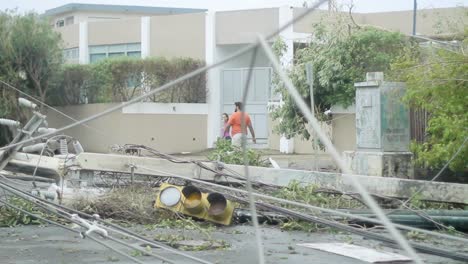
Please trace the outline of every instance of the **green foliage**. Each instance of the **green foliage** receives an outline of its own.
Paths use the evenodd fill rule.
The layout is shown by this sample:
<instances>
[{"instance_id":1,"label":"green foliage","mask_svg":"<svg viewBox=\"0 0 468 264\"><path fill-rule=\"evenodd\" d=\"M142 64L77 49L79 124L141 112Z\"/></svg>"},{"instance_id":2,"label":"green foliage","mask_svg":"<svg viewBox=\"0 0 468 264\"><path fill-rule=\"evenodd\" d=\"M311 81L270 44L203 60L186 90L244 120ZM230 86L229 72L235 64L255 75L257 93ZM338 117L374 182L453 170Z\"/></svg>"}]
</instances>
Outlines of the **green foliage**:
<instances>
[{"instance_id":1,"label":"green foliage","mask_svg":"<svg viewBox=\"0 0 468 264\"><path fill-rule=\"evenodd\" d=\"M4 81L20 89L25 92L42 100L47 96L54 71L55 73L62 62L61 43L60 36L50 26L48 22L34 13L29 13L22 15L10 11L0 12L0 80ZM24 122L27 118L26 114L18 106L17 101L18 93L2 84L0 86L0 117L14 119ZM11 140L11 134L7 128L0 126L0 145L4 145Z\"/></svg>"},{"instance_id":2,"label":"green foliage","mask_svg":"<svg viewBox=\"0 0 468 264\"><path fill-rule=\"evenodd\" d=\"M133 250L130 252L130 256L135 257L140 257L144 255L144 253L140 250Z\"/></svg>"},{"instance_id":3,"label":"green foliage","mask_svg":"<svg viewBox=\"0 0 468 264\"><path fill-rule=\"evenodd\" d=\"M429 115L429 120L426 130L426 137L424 142L411 144L412 150L415 154L417 164L424 167L433 168L440 168L451 158L468 136L468 57L460 51L464 50L448 50L449 46L443 49L434 47L406 49L406 53L392 65L396 80L405 81L407 85L405 101L412 108L425 110ZM449 168L453 171L468 171L468 144L465 144L458 156L450 163ZM462 45L466 47L466 34Z\"/></svg>"},{"instance_id":4,"label":"green foliage","mask_svg":"<svg viewBox=\"0 0 468 264\"><path fill-rule=\"evenodd\" d=\"M418 241L423 241L427 239L428 238L426 234L420 233L417 231L411 231L407 233L406 232L406 237L411 240Z\"/></svg>"},{"instance_id":5,"label":"green foliage","mask_svg":"<svg viewBox=\"0 0 468 264\"><path fill-rule=\"evenodd\" d=\"M281 188L274 196L281 198L304 203L316 206L330 208L360 208L364 205L354 199L351 199L341 194L329 193L323 191L316 185L305 185L295 180L294 180L289 183L287 187Z\"/></svg>"},{"instance_id":6,"label":"green foliage","mask_svg":"<svg viewBox=\"0 0 468 264\"><path fill-rule=\"evenodd\" d=\"M62 63L61 36L51 28L47 20L34 13L29 13L22 16L12 12L0 12L0 62L0 78L15 84L17 87L21 87L23 91L38 97L43 101L46 97L53 74L59 69Z\"/></svg>"},{"instance_id":7,"label":"green foliage","mask_svg":"<svg viewBox=\"0 0 468 264\"><path fill-rule=\"evenodd\" d=\"M313 64L315 112L320 113L334 104L348 106L353 103L355 96L354 82L364 81L366 72L385 71L389 70L390 64L403 50L408 43L400 33L395 33L368 27L360 28L352 28L348 25L338 24L327 28L322 24L317 24L315 28L314 40L304 48L297 50L294 60L294 65L289 70L289 76L303 98L310 105L310 89L306 75L305 66L308 62ZM281 107L274 108L272 118L279 121L276 131L289 137L297 135L308 140L310 136L306 128L307 122L280 80L274 77L273 82L276 92L280 94L284 103ZM284 51L284 46L279 39L273 46L275 52L279 57Z\"/></svg>"},{"instance_id":8,"label":"green foliage","mask_svg":"<svg viewBox=\"0 0 468 264\"><path fill-rule=\"evenodd\" d=\"M52 102L56 105L72 105L81 103L80 97L81 97L80 91L92 74L91 68L86 65L74 64L64 65L60 70L59 74L56 75L53 84L51 88L52 90L50 94L47 99L48 103Z\"/></svg>"},{"instance_id":9,"label":"green foliage","mask_svg":"<svg viewBox=\"0 0 468 264\"><path fill-rule=\"evenodd\" d=\"M193 218L188 217L188 218L171 219L165 218L167 219L162 219L156 224L151 227L156 228L166 228L170 229L177 228L175 229L193 230L197 230L204 234L208 237L211 238L210 233L215 229L214 225L208 222L197 222L192 219Z\"/></svg>"},{"instance_id":10,"label":"green foliage","mask_svg":"<svg viewBox=\"0 0 468 264\"><path fill-rule=\"evenodd\" d=\"M185 74L203 66L203 61L190 58L175 58L167 59L162 57L156 58L141 59L130 57L119 57L106 59L89 65L65 65L58 74L54 84L54 95L48 98L49 103L55 105L64 105L86 103L124 102L142 94L145 90L154 89ZM201 74L154 95L148 99L153 102L170 103L204 103L206 99L206 84L205 75Z\"/></svg>"},{"instance_id":11,"label":"green foliage","mask_svg":"<svg viewBox=\"0 0 468 264\"><path fill-rule=\"evenodd\" d=\"M215 149L208 155L208 159L216 161L220 161L229 164L233 164L244 165L244 153L242 148L236 147L232 145L230 141L222 139L218 139L215 145ZM253 149L247 149L247 161L248 165L253 166L267 167L267 161L262 157L261 153Z\"/></svg>"},{"instance_id":12,"label":"green foliage","mask_svg":"<svg viewBox=\"0 0 468 264\"><path fill-rule=\"evenodd\" d=\"M15 209L5 206L0 206L0 227L13 227L19 225L40 224L40 221ZM36 210L33 203L17 197L11 197L6 201L9 203L24 210L35 214L42 215L42 212Z\"/></svg>"},{"instance_id":13,"label":"green foliage","mask_svg":"<svg viewBox=\"0 0 468 264\"><path fill-rule=\"evenodd\" d=\"M292 220L281 224L280 228L283 230L288 231L300 231L311 232L315 232L319 230L319 226L317 224L303 221L296 221Z\"/></svg>"}]
</instances>

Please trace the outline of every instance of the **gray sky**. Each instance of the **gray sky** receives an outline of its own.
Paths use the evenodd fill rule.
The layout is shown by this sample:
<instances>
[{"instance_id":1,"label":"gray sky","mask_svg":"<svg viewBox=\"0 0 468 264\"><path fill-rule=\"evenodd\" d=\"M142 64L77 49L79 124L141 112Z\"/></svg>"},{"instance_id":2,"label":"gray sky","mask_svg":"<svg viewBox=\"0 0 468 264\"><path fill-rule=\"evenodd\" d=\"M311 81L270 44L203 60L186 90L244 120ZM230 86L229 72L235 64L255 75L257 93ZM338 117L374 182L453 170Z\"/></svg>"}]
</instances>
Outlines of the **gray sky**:
<instances>
[{"instance_id":1,"label":"gray sky","mask_svg":"<svg viewBox=\"0 0 468 264\"><path fill-rule=\"evenodd\" d=\"M214 10L230 10L269 7L275 7L284 5L301 6L304 0L0 0L0 10L18 8L20 12L34 10L41 13L48 9L60 6L69 3L84 3L105 4L128 5L173 7L204 8ZM371 12L388 11L409 10L413 8L413 0L337 0L337 2L346 5L350 2L354 3L354 10L357 12ZM468 6L468 0L418 0L418 9L435 8L445 7ZM327 8L325 3L323 8ZM309 3L314 1L308 0Z\"/></svg>"}]
</instances>

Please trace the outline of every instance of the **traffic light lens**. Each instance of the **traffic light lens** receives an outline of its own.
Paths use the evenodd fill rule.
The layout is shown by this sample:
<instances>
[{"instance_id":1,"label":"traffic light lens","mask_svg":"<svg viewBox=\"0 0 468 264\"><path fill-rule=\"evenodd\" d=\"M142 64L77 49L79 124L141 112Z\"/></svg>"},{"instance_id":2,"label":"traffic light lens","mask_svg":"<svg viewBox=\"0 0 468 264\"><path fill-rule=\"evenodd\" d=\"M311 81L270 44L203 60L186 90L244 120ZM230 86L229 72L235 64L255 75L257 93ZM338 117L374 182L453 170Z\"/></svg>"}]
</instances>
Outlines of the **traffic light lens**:
<instances>
[{"instance_id":1,"label":"traffic light lens","mask_svg":"<svg viewBox=\"0 0 468 264\"><path fill-rule=\"evenodd\" d=\"M183 194L185 198L184 202L184 206L189 209L194 208L200 205L201 203L202 194L201 191L197 188L193 186L187 186L182 189L182 194Z\"/></svg>"},{"instance_id":2,"label":"traffic light lens","mask_svg":"<svg viewBox=\"0 0 468 264\"><path fill-rule=\"evenodd\" d=\"M208 214L210 215L217 216L223 214L225 210L227 205L227 201L223 194L217 193L210 193L207 197L207 201L208 201L210 205L208 210Z\"/></svg>"},{"instance_id":3,"label":"traffic light lens","mask_svg":"<svg viewBox=\"0 0 468 264\"><path fill-rule=\"evenodd\" d=\"M174 206L179 202L181 198L181 194L179 190L177 188L173 187L167 187L161 191L160 198L161 203L165 205L166 206L170 207Z\"/></svg>"}]
</instances>

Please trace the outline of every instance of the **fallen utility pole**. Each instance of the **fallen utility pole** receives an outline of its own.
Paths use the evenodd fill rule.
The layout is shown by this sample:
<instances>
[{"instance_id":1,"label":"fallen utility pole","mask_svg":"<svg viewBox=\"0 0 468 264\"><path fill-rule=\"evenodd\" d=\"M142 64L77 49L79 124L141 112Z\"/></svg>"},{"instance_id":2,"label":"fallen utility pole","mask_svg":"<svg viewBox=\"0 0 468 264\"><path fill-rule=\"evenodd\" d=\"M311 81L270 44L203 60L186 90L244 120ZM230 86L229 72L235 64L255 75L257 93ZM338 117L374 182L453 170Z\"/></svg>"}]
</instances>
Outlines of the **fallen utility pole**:
<instances>
[{"instance_id":1,"label":"fallen utility pole","mask_svg":"<svg viewBox=\"0 0 468 264\"><path fill-rule=\"evenodd\" d=\"M33 103L23 98L19 98L19 105L29 108L33 110L33 115L26 125L22 129L18 129L18 133L15 137L10 143L9 146L17 143L22 142L30 138L34 132L38 129L45 119L45 116L34 110L37 106ZM14 154L22 148L23 144L19 144L0 153L0 171L4 168L12 158ZM6 120L11 122L5 122L11 124L17 121ZM15 126L19 126L18 121Z\"/></svg>"},{"instance_id":2,"label":"fallen utility pole","mask_svg":"<svg viewBox=\"0 0 468 264\"><path fill-rule=\"evenodd\" d=\"M55 180L51 178L47 178L38 176L33 177L29 175L21 174L16 174L10 173L6 171L1 171L0 174L2 176L10 179L13 180L31 181L34 180L39 182L54 183L55 183Z\"/></svg>"},{"instance_id":3,"label":"fallen utility pole","mask_svg":"<svg viewBox=\"0 0 468 264\"><path fill-rule=\"evenodd\" d=\"M85 152L78 155L73 162L76 175L81 174L80 180L93 177L93 171L102 171L132 174L132 168L135 175L144 175L165 176L173 174L184 175L201 180L231 183L241 183L245 181L244 172L244 166L238 165L224 164L224 168L217 173L213 172L219 169L215 162L199 162L212 170L202 169L199 165L192 163L174 163L166 159L125 155L89 153ZM424 189L420 194L421 200L455 203L468 204L468 184L447 183L374 176L354 175L366 188L371 193L396 198L407 198L413 195L415 189ZM353 189L348 176L340 173L270 168L250 166L249 170L252 180L258 182L279 187L287 187L293 180L303 185L314 185L335 190L346 193ZM242 179L224 178L223 173L239 175Z\"/></svg>"},{"instance_id":4,"label":"fallen utility pole","mask_svg":"<svg viewBox=\"0 0 468 264\"><path fill-rule=\"evenodd\" d=\"M165 158L143 157L130 155L104 154L84 152L71 159L65 165L63 159L43 156L39 159L40 155L17 152L8 164L8 169L25 173L30 173L38 166L37 173L41 176L56 178L65 174L64 167L69 171L66 180L72 183L89 181L88 185L93 183L94 177L94 172L99 171L104 172L134 174L135 180L141 175L162 176L167 176L172 174L183 175L196 179L222 183L241 184L245 182L244 171L244 166L240 165L223 164L221 168L218 163L197 161L189 162L175 162ZM395 198L407 198L413 195L415 189L422 189L419 195L422 200L463 204L468 204L468 184L428 181L360 175L353 175L367 188L369 192L383 196ZM315 185L345 193L353 189L349 181L349 176L340 173L270 168L250 166L249 171L251 175L252 181L271 186L280 187L287 187L293 180L303 185ZM222 176L227 174L236 176L236 178Z\"/></svg>"}]
</instances>

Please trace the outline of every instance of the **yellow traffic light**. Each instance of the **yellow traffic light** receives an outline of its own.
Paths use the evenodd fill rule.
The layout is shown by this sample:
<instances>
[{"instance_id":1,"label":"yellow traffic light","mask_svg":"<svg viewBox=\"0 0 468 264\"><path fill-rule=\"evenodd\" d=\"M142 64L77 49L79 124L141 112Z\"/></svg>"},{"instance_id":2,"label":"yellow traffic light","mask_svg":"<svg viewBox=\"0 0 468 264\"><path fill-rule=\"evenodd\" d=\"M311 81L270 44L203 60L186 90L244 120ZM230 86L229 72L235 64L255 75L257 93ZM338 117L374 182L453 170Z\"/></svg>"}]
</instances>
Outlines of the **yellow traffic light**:
<instances>
[{"instance_id":1,"label":"yellow traffic light","mask_svg":"<svg viewBox=\"0 0 468 264\"><path fill-rule=\"evenodd\" d=\"M160 208L164 208L187 215L225 225L229 225L231 222L234 209L234 204L225 198L225 196L220 193L202 193L196 186L187 186L183 187L163 183L160 188L160 191L155 203L155 207Z\"/></svg>"}]
</instances>

